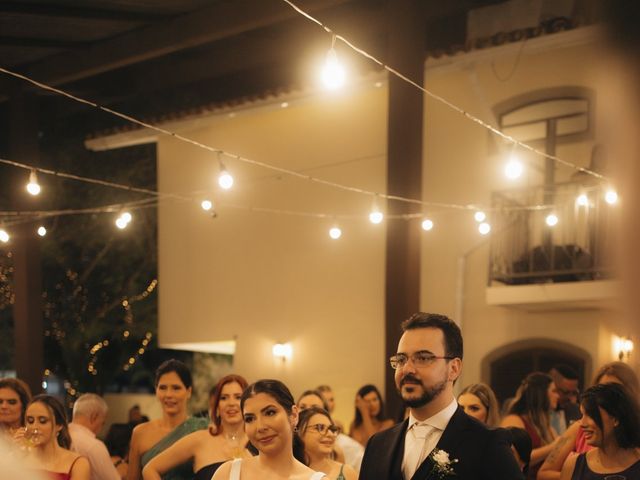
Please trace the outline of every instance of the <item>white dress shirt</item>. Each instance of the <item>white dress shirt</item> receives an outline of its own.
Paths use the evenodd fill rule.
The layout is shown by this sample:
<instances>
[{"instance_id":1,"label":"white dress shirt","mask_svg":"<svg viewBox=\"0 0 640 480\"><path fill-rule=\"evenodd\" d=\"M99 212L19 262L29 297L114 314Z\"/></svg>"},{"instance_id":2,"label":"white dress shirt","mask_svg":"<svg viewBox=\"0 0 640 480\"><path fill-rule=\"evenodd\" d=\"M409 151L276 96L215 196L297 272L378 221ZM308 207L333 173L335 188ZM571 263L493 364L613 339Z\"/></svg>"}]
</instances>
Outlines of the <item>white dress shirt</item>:
<instances>
[{"instance_id":1,"label":"white dress shirt","mask_svg":"<svg viewBox=\"0 0 640 480\"><path fill-rule=\"evenodd\" d=\"M405 480L410 480L418 468L424 461L435 447L440 439L445 429L458 407L457 401L454 398L449 405L434 415L423 421L418 421L410 412L407 431L405 437L405 442L404 455L402 465L402 470Z\"/></svg>"},{"instance_id":2,"label":"white dress shirt","mask_svg":"<svg viewBox=\"0 0 640 480\"><path fill-rule=\"evenodd\" d=\"M112 461L105 445L101 440L97 439L95 434L90 430L82 425L71 422L69 425L69 431L72 441L72 450L89 459L91 470L91 480L121 480L120 476Z\"/></svg>"}]
</instances>

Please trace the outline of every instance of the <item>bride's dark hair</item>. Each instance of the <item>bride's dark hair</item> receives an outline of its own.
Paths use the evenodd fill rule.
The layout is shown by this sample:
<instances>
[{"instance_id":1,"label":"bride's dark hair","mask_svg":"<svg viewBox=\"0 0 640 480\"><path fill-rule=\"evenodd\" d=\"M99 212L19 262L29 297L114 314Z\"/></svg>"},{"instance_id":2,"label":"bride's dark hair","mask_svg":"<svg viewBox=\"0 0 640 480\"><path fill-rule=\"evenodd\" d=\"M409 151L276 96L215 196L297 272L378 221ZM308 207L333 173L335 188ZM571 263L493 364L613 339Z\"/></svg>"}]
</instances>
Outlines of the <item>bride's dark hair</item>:
<instances>
[{"instance_id":1,"label":"bride's dark hair","mask_svg":"<svg viewBox=\"0 0 640 480\"><path fill-rule=\"evenodd\" d=\"M263 379L252 384L244 390L241 400L241 408L244 414L244 405L246 400L260 393L266 394L270 396L286 411L288 415L292 415L295 404L294 399L290 391L285 384L277 380L271 379ZM293 431L293 454L296 459L305 464L304 444L295 428Z\"/></svg>"}]
</instances>

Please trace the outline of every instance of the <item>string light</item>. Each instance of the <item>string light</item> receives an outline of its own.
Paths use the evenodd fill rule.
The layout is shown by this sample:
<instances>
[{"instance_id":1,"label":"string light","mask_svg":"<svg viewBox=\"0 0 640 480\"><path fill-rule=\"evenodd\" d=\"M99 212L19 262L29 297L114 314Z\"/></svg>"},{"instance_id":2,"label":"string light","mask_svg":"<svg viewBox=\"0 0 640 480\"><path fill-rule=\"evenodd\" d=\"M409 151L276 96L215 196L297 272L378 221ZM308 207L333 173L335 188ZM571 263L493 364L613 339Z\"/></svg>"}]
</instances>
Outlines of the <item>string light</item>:
<instances>
[{"instance_id":1,"label":"string light","mask_svg":"<svg viewBox=\"0 0 640 480\"><path fill-rule=\"evenodd\" d=\"M333 226L329 231L329 236L334 240L335 240L339 239L342 235L342 230L337 226Z\"/></svg>"},{"instance_id":2,"label":"string light","mask_svg":"<svg viewBox=\"0 0 640 480\"><path fill-rule=\"evenodd\" d=\"M31 170L29 177L29 181L27 185L26 184L26 189L28 193L34 196L38 196L41 191L41 187L38 182L37 178L37 174L35 170Z\"/></svg>"},{"instance_id":3,"label":"string light","mask_svg":"<svg viewBox=\"0 0 640 480\"><path fill-rule=\"evenodd\" d=\"M201 208L206 211L210 211L213 207L213 203L210 200L206 199L201 202Z\"/></svg>"},{"instance_id":4,"label":"string light","mask_svg":"<svg viewBox=\"0 0 640 480\"><path fill-rule=\"evenodd\" d=\"M515 180L521 177L524 170L524 167L521 161L514 155L512 155L509 160L505 166L504 174L511 180Z\"/></svg>"},{"instance_id":5,"label":"string light","mask_svg":"<svg viewBox=\"0 0 640 480\"><path fill-rule=\"evenodd\" d=\"M476 213L475 211L474 217L475 221L479 223L484 222L486 218L486 216L485 212L481 211L477 211Z\"/></svg>"},{"instance_id":6,"label":"string light","mask_svg":"<svg viewBox=\"0 0 640 480\"><path fill-rule=\"evenodd\" d=\"M393 75L407 83L418 89L426 95L450 108L466 118L470 120L516 146L580 172L587 174L600 179L606 179L606 177L592 170L582 167L553 155L546 153L518 140L447 100L422 86L367 52L357 46L341 35L336 34L333 30L297 6L290 0L282 0L298 13L315 23L325 30L327 33L331 34L357 53L372 61ZM33 80L23 76L14 72L6 71L7 73L35 84L43 88L52 88L38 83ZM5 71L1 67L0 71Z\"/></svg>"},{"instance_id":7,"label":"string light","mask_svg":"<svg viewBox=\"0 0 640 480\"><path fill-rule=\"evenodd\" d=\"M10 236L5 229L0 229L0 242L5 243L9 242L10 238Z\"/></svg>"},{"instance_id":8,"label":"string light","mask_svg":"<svg viewBox=\"0 0 640 480\"><path fill-rule=\"evenodd\" d=\"M37 234L42 237L43 237L47 234L47 230L44 226L40 226L37 230Z\"/></svg>"},{"instance_id":9,"label":"string light","mask_svg":"<svg viewBox=\"0 0 640 480\"><path fill-rule=\"evenodd\" d=\"M330 90L335 90L343 86L345 82L346 76L344 68L338 60L335 48L336 35L332 35L331 47L327 53L324 66L322 72L322 81L325 87Z\"/></svg>"},{"instance_id":10,"label":"string light","mask_svg":"<svg viewBox=\"0 0 640 480\"><path fill-rule=\"evenodd\" d=\"M559 221L558 217L554 213L547 215L545 219L546 224L550 227L553 227L557 225Z\"/></svg>"},{"instance_id":11,"label":"string light","mask_svg":"<svg viewBox=\"0 0 640 480\"><path fill-rule=\"evenodd\" d=\"M124 229L128 226L132 219L132 215L128 212L124 211L126 212L121 213L115 222L116 226L120 229Z\"/></svg>"},{"instance_id":12,"label":"string light","mask_svg":"<svg viewBox=\"0 0 640 480\"><path fill-rule=\"evenodd\" d=\"M422 221L421 226L424 231L428 231L432 230L434 225L433 221L427 218Z\"/></svg>"},{"instance_id":13,"label":"string light","mask_svg":"<svg viewBox=\"0 0 640 480\"><path fill-rule=\"evenodd\" d=\"M579 206L588 206L589 204L588 196L587 195L583 193L584 194L581 194L577 197L576 202Z\"/></svg>"},{"instance_id":14,"label":"string light","mask_svg":"<svg viewBox=\"0 0 640 480\"><path fill-rule=\"evenodd\" d=\"M384 217L383 213L377 210L373 210L369 215L369 221L374 224L379 224L383 221Z\"/></svg>"},{"instance_id":15,"label":"string light","mask_svg":"<svg viewBox=\"0 0 640 480\"><path fill-rule=\"evenodd\" d=\"M612 205L618 202L618 196L616 191L609 189L605 194L605 200L608 204Z\"/></svg>"},{"instance_id":16,"label":"string light","mask_svg":"<svg viewBox=\"0 0 640 480\"><path fill-rule=\"evenodd\" d=\"M483 222L478 225L478 230L481 235L486 235L490 233L491 229L491 227L489 223Z\"/></svg>"}]
</instances>

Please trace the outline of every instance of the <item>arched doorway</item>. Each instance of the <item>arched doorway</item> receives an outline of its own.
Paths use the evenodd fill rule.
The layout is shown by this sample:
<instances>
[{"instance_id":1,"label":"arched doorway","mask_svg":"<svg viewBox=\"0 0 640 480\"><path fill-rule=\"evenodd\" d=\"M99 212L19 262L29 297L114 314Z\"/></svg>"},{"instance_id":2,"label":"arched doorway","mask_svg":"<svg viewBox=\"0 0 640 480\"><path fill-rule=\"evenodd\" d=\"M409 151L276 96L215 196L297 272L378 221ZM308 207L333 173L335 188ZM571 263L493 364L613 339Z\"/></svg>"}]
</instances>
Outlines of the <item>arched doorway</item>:
<instances>
[{"instance_id":1,"label":"arched doorway","mask_svg":"<svg viewBox=\"0 0 640 480\"><path fill-rule=\"evenodd\" d=\"M592 370L592 363L590 353L572 344L550 339L539 338L519 341L500 347L487 355L482 362L482 379L491 386L501 404L507 399L514 396L518 387L526 375L534 371L548 372L553 365L562 363L571 366L578 372L581 390L590 377Z\"/></svg>"}]
</instances>

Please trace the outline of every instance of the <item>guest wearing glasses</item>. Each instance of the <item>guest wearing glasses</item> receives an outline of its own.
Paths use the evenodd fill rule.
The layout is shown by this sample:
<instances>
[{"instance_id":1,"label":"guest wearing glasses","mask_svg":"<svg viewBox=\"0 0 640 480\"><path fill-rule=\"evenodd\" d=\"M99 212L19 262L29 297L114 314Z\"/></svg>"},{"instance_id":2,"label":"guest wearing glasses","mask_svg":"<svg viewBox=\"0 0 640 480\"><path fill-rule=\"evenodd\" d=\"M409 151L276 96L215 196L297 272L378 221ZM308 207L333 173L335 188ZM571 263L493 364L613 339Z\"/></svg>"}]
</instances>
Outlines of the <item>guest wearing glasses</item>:
<instances>
[{"instance_id":1,"label":"guest wearing glasses","mask_svg":"<svg viewBox=\"0 0 640 480\"><path fill-rule=\"evenodd\" d=\"M393 426L393 420L386 418L384 410L384 404L379 391L374 385L368 384L360 388L356 394L355 405L355 417L350 427L349 435L363 446L365 446L372 435Z\"/></svg>"},{"instance_id":2,"label":"guest wearing glasses","mask_svg":"<svg viewBox=\"0 0 640 480\"><path fill-rule=\"evenodd\" d=\"M524 478L510 449L510 439L508 433L501 429L492 430L472 419L458 406L453 391L453 385L462 371L463 343L460 329L452 320L443 315L419 312L413 315L402 324L403 333L398 344L397 353L389 359L391 366L395 371L395 384L402 399L409 408L409 416L405 421L388 429L373 435L367 445L358 480L448 478L483 480L518 480Z\"/></svg>"},{"instance_id":3,"label":"guest wearing glasses","mask_svg":"<svg viewBox=\"0 0 640 480\"><path fill-rule=\"evenodd\" d=\"M300 414L298 425L298 430L304 443L305 463L313 470L327 474L328 478L332 480L357 480L357 473L351 466L344 463L340 463L332 459L332 454L339 428L333 422L329 414L325 409L314 406L304 410Z\"/></svg>"},{"instance_id":4,"label":"guest wearing glasses","mask_svg":"<svg viewBox=\"0 0 640 480\"><path fill-rule=\"evenodd\" d=\"M496 397L492 389L487 385L483 383L479 383L469 385L462 390L458 397L458 403L463 409L466 414L477 419L489 427L494 428L498 426L500 419L498 404Z\"/></svg>"}]
</instances>

